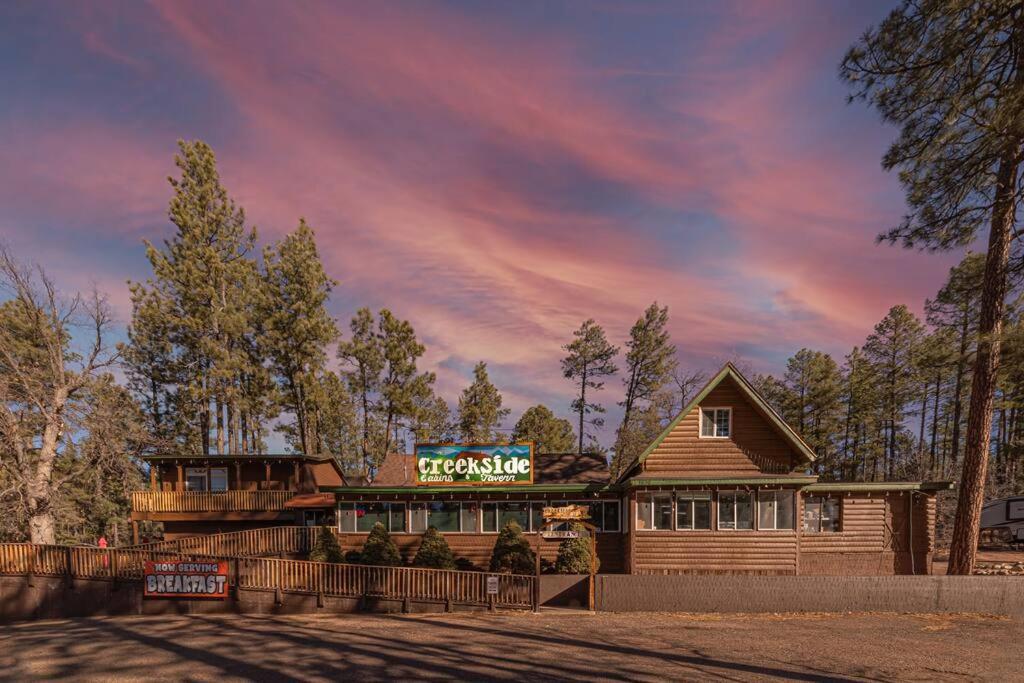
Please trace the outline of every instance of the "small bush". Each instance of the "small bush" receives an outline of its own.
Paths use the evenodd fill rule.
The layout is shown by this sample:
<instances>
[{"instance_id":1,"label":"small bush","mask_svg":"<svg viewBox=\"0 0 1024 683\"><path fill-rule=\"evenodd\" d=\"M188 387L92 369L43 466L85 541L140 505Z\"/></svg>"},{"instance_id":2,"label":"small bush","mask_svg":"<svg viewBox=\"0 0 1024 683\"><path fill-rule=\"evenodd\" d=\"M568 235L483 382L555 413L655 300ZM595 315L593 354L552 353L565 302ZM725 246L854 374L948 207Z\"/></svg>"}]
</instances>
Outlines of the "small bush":
<instances>
[{"instance_id":1,"label":"small bush","mask_svg":"<svg viewBox=\"0 0 1024 683\"><path fill-rule=\"evenodd\" d=\"M374 525L368 536L361 553L362 564L381 566L399 566L403 563L397 547L384 526L379 522Z\"/></svg>"},{"instance_id":2,"label":"small bush","mask_svg":"<svg viewBox=\"0 0 1024 683\"><path fill-rule=\"evenodd\" d=\"M341 563L344 559L343 553L336 537L331 528L327 526L322 526L319 530L315 543L309 554L309 560L319 562Z\"/></svg>"},{"instance_id":3,"label":"small bush","mask_svg":"<svg viewBox=\"0 0 1024 683\"><path fill-rule=\"evenodd\" d=\"M591 539L587 530L583 525L575 523L570 526L571 531L581 531L584 535L578 538L566 538L560 542L557 556L554 566L554 572L561 574L589 574L591 570L590 566L591 560ZM595 572L599 566L599 560L595 557Z\"/></svg>"},{"instance_id":4,"label":"small bush","mask_svg":"<svg viewBox=\"0 0 1024 683\"><path fill-rule=\"evenodd\" d=\"M535 570L535 555L523 533L521 528L515 520L510 520L501 531L495 544L490 563L490 571L520 574L533 574Z\"/></svg>"},{"instance_id":5,"label":"small bush","mask_svg":"<svg viewBox=\"0 0 1024 683\"><path fill-rule=\"evenodd\" d=\"M437 569L456 569L456 562L454 556L444 537L431 525L423 535L421 543L413 561L412 566Z\"/></svg>"}]
</instances>

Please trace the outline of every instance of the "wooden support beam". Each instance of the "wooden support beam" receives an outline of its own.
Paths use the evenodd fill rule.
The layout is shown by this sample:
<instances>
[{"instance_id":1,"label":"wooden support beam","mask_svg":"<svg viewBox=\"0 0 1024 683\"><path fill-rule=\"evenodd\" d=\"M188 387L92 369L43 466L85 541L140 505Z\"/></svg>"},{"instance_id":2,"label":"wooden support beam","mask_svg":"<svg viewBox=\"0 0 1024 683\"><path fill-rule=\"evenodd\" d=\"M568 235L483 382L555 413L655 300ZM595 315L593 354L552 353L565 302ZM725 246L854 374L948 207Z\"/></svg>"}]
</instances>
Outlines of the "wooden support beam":
<instances>
[{"instance_id":1,"label":"wooden support beam","mask_svg":"<svg viewBox=\"0 0 1024 683\"><path fill-rule=\"evenodd\" d=\"M178 478L177 487L177 491L185 491L184 480L184 470L182 464L177 464L177 480Z\"/></svg>"}]
</instances>

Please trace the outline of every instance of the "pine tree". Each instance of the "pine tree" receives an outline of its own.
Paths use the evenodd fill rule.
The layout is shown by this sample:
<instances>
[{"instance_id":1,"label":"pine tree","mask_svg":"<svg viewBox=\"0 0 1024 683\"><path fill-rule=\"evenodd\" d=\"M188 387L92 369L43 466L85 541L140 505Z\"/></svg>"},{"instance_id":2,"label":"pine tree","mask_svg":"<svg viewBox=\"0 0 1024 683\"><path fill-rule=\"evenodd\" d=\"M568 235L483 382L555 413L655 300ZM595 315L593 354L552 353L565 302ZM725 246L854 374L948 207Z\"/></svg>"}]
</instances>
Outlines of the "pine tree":
<instances>
[{"instance_id":1,"label":"pine tree","mask_svg":"<svg viewBox=\"0 0 1024 683\"><path fill-rule=\"evenodd\" d=\"M284 399L284 407L292 412L295 422L281 427L301 453L318 453L322 448L318 418L323 412L323 394L319 391L318 376L323 373L326 361L325 347L337 339L338 331L326 308L330 292L337 283L326 275L321 262L313 232L304 219L300 219L298 228L279 243L264 250L266 295L264 299L262 320L266 328L263 345Z\"/></svg>"},{"instance_id":2,"label":"pine tree","mask_svg":"<svg viewBox=\"0 0 1024 683\"><path fill-rule=\"evenodd\" d=\"M413 438L416 443L442 443L454 440L456 430L448 404L444 399L434 394L432 388L427 387L425 391L418 392L413 399L413 409L410 426Z\"/></svg>"},{"instance_id":3,"label":"pine tree","mask_svg":"<svg viewBox=\"0 0 1024 683\"><path fill-rule=\"evenodd\" d=\"M883 237L906 246L945 250L972 244L987 224L989 228L987 254L981 290L978 344L974 363L962 479L949 565L950 574L972 574L976 553L987 466L1012 244L1024 188L1020 181L1024 157L1024 3L993 0L970 2L955 0L906 1L879 26L869 30L845 57L839 73L853 88L853 97L864 99L879 109L886 120L900 127L900 135L883 158L886 169L898 169L910 209L903 222Z\"/></svg>"},{"instance_id":4,"label":"pine tree","mask_svg":"<svg viewBox=\"0 0 1024 683\"><path fill-rule=\"evenodd\" d=\"M978 322L976 314L979 302L985 263L985 254L968 254L958 265L951 268L947 281L933 299L926 301L927 322L938 330L945 330L955 337L955 354L950 403L949 466L957 467L961 456L961 436L964 419L964 406L970 382L970 372L975 348ZM947 468L946 458L942 457L940 470L945 472Z\"/></svg>"},{"instance_id":5,"label":"pine tree","mask_svg":"<svg viewBox=\"0 0 1024 683\"><path fill-rule=\"evenodd\" d=\"M632 327L629 339L626 343L627 351L625 358L626 366L626 375L623 380L625 391L624 400L618 404L624 409L620 431L628 430L633 411L641 402L648 401L669 381L675 368L675 347L671 344L668 329L668 307L659 307L656 302L650 305Z\"/></svg>"},{"instance_id":6,"label":"pine tree","mask_svg":"<svg viewBox=\"0 0 1024 683\"><path fill-rule=\"evenodd\" d=\"M435 380L434 372L421 373L417 372L417 361L424 353L425 347L417 341L415 333L410 323L396 318L388 309L381 309L379 316L379 334L384 362L381 390L380 410L384 441L379 457L381 461L400 441L394 435L403 419L413 421L420 402L432 394L431 388Z\"/></svg>"},{"instance_id":7,"label":"pine tree","mask_svg":"<svg viewBox=\"0 0 1024 683\"><path fill-rule=\"evenodd\" d=\"M515 425L511 437L512 443L533 442L537 453L565 453L570 452L575 448L577 440L572 424L568 420L556 417L550 409L543 405L537 405L529 408L525 411Z\"/></svg>"},{"instance_id":8,"label":"pine tree","mask_svg":"<svg viewBox=\"0 0 1024 683\"><path fill-rule=\"evenodd\" d=\"M383 566L399 566L403 563L398 549L390 535L382 523L377 522L370 531L361 552L361 562L366 565Z\"/></svg>"},{"instance_id":9,"label":"pine tree","mask_svg":"<svg viewBox=\"0 0 1024 683\"><path fill-rule=\"evenodd\" d=\"M569 354L561 361L564 376L573 381L579 392L578 397L572 402L571 407L578 415L578 451L584 453L584 442L587 436L585 427L588 422L596 428L602 427L604 422L600 416L586 420L587 415L594 414L599 415L606 412L602 405L587 398L588 390L595 392L602 390L604 383L603 378L613 376L618 369L613 360L620 350L608 342L603 329L592 319L588 319L573 333L574 340L562 348Z\"/></svg>"},{"instance_id":10,"label":"pine tree","mask_svg":"<svg viewBox=\"0 0 1024 683\"><path fill-rule=\"evenodd\" d=\"M412 564L416 567L451 570L456 569L456 562L453 554L443 535L439 533L435 527L430 526L423 535L420 546L415 556Z\"/></svg>"},{"instance_id":11,"label":"pine tree","mask_svg":"<svg viewBox=\"0 0 1024 683\"><path fill-rule=\"evenodd\" d=\"M309 554L309 561L315 562L340 563L344 561L344 555L336 537L331 527L324 525L320 529L312 549Z\"/></svg>"},{"instance_id":12,"label":"pine tree","mask_svg":"<svg viewBox=\"0 0 1024 683\"><path fill-rule=\"evenodd\" d=\"M892 307L886 316L876 325L873 333L867 339L863 348L864 354L875 367L879 377L880 403L887 439L884 454L884 476L889 480L893 479L899 458L898 437L904 426L908 405L915 397L919 385L916 370L916 359L924 333L923 324L903 305ZM871 478L875 479L878 473L872 472Z\"/></svg>"},{"instance_id":13,"label":"pine tree","mask_svg":"<svg viewBox=\"0 0 1024 683\"><path fill-rule=\"evenodd\" d=\"M843 371L842 401L844 414L843 421L843 478L854 480L865 480L870 476L870 472L877 469L877 450L874 443L876 407L878 403L878 379L875 368L857 346L846 356ZM869 469L868 461L873 463Z\"/></svg>"},{"instance_id":14,"label":"pine tree","mask_svg":"<svg viewBox=\"0 0 1024 683\"><path fill-rule=\"evenodd\" d=\"M361 468L362 463L359 437L360 429L355 402L343 381L333 371L326 371L317 378L321 398L317 402L319 413L317 417L318 433L322 452L331 454L347 474L356 474Z\"/></svg>"},{"instance_id":15,"label":"pine tree","mask_svg":"<svg viewBox=\"0 0 1024 683\"><path fill-rule=\"evenodd\" d=\"M783 414L802 436L818 457L816 464L819 472L827 478L834 476L835 460L835 442L834 437L840 423L841 374L835 361L828 354L804 348L787 361L787 367L783 382L786 388L783 404Z\"/></svg>"},{"instance_id":16,"label":"pine tree","mask_svg":"<svg viewBox=\"0 0 1024 683\"><path fill-rule=\"evenodd\" d=\"M251 418L258 423L263 416L244 415L243 403L250 406L263 403L253 390L267 390L264 382L247 382L246 377L259 375L263 370L253 351L261 288L257 265L251 256L256 240L255 230L245 228L245 212L234 203L221 183L213 151L203 141L181 142L175 160L181 177L169 179L174 193L169 205L169 218L178 230L160 249L147 242L147 257L153 269L153 278L144 284L132 283L134 311L130 339L140 345L128 355L139 362L134 371L147 382L171 378L175 411L180 413L179 427L188 434L178 434L179 440L190 447L195 444L202 453L210 453L212 431L217 453L242 450L251 440L241 433L241 424ZM173 346L173 360L167 357L166 349L154 348L154 338L163 333ZM153 360L173 371L173 375L159 376ZM159 393L149 388L151 406L157 406Z\"/></svg>"},{"instance_id":17,"label":"pine tree","mask_svg":"<svg viewBox=\"0 0 1024 683\"><path fill-rule=\"evenodd\" d=\"M462 439L467 442L485 443L500 440L500 434L496 431L511 410L502 408L503 399L499 391L489 380L486 363L478 362L474 369L474 382L464 390L459 400L458 415L458 425Z\"/></svg>"},{"instance_id":18,"label":"pine tree","mask_svg":"<svg viewBox=\"0 0 1024 683\"><path fill-rule=\"evenodd\" d=\"M503 528L499 534L493 549L489 567L491 572L500 572L516 574L533 574L535 570L535 554L531 549L528 541L518 523L514 520L510 520Z\"/></svg>"},{"instance_id":19,"label":"pine tree","mask_svg":"<svg viewBox=\"0 0 1024 683\"><path fill-rule=\"evenodd\" d=\"M570 529L581 534L578 538L566 538L560 542L554 567L555 572L559 574L589 574L591 570L592 548L592 540L586 528L582 524L574 523L570 525ZM595 553L593 559L595 564L594 571L598 570L600 562Z\"/></svg>"},{"instance_id":20,"label":"pine tree","mask_svg":"<svg viewBox=\"0 0 1024 683\"><path fill-rule=\"evenodd\" d=\"M337 352L338 358L349 368L342 374L357 405L361 426L360 452L365 472L370 475L376 465L373 446L375 426L376 393L380 386L380 376L385 364L382 347L375 329L375 320L369 308L360 308L350 322L351 339L340 341Z\"/></svg>"}]
</instances>

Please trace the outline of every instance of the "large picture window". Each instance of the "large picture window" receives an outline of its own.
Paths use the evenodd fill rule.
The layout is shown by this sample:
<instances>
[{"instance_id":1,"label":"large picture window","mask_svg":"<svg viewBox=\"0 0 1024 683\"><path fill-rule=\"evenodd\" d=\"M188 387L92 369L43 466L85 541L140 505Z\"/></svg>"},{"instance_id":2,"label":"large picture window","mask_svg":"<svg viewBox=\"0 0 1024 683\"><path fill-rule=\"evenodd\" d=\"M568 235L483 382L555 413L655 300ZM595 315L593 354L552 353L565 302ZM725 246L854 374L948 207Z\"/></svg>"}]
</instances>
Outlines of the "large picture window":
<instances>
[{"instance_id":1,"label":"large picture window","mask_svg":"<svg viewBox=\"0 0 1024 683\"><path fill-rule=\"evenodd\" d=\"M758 529L773 530L794 530L794 514L793 491L759 491L758 496Z\"/></svg>"},{"instance_id":2,"label":"large picture window","mask_svg":"<svg viewBox=\"0 0 1024 683\"><path fill-rule=\"evenodd\" d=\"M741 491L719 492L718 501L718 530L748 530L753 529L753 498L751 492Z\"/></svg>"},{"instance_id":3,"label":"large picture window","mask_svg":"<svg viewBox=\"0 0 1024 683\"><path fill-rule=\"evenodd\" d=\"M680 530L709 530L711 526L711 493L707 491L698 491L694 492L681 492L677 494L677 505L676 528Z\"/></svg>"},{"instance_id":4,"label":"large picture window","mask_svg":"<svg viewBox=\"0 0 1024 683\"><path fill-rule=\"evenodd\" d=\"M705 438L727 438L731 436L731 408L703 408L702 406L701 411L700 430L700 437Z\"/></svg>"},{"instance_id":5,"label":"large picture window","mask_svg":"<svg viewBox=\"0 0 1024 683\"><path fill-rule=\"evenodd\" d=\"M410 503L410 529L412 533L423 533L431 526L435 527L438 531L447 533L468 532L476 532L479 505L475 502L462 503L453 501L435 501L426 503Z\"/></svg>"},{"instance_id":6,"label":"large picture window","mask_svg":"<svg viewBox=\"0 0 1024 683\"><path fill-rule=\"evenodd\" d=\"M531 504L527 502L516 501L512 502L483 503L483 532L497 532L504 528L507 523L514 520L522 530L527 532L531 530Z\"/></svg>"},{"instance_id":7,"label":"large picture window","mask_svg":"<svg viewBox=\"0 0 1024 683\"><path fill-rule=\"evenodd\" d=\"M389 532L396 533L406 532L406 503L378 502L360 502L356 503L338 503L338 527L340 532L347 533L368 533L379 521Z\"/></svg>"},{"instance_id":8,"label":"large picture window","mask_svg":"<svg viewBox=\"0 0 1024 683\"><path fill-rule=\"evenodd\" d=\"M673 495L667 492L663 493L642 493L638 495L636 529L641 530L672 530L672 512L673 508L672 501Z\"/></svg>"},{"instance_id":9,"label":"large picture window","mask_svg":"<svg viewBox=\"0 0 1024 683\"><path fill-rule=\"evenodd\" d=\"M817 496L810 496L805 499L803 515L803 531L813 533L825 532L830 533L840 532L840 500L837 498Z\"/></svg>"}]
</instances>

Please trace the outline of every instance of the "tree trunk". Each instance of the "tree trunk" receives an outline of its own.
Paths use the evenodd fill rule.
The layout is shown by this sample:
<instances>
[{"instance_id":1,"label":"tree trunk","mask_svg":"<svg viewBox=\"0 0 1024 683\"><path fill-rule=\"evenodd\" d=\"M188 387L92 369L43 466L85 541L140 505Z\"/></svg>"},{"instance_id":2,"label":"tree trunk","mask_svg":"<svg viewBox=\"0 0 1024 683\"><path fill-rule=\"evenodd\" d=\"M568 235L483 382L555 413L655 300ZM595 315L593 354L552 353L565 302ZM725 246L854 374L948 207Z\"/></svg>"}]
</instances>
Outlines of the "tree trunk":
<instances>
[{"instance_id":1,"label":"tree trunk","mask_svg":"<svg viewBox=\"0 0 1024 683\"><path fill-rule=\"evenodd\" d=\"M964 460L947 573L965 575L973 573L978 541L980 518L984 497L993 411L994 394L1000 358L1001 340L1007 285L1007 275L1011 233L1016 209L1014 198L1021 147L1018 143L1000 163L997 179L997 189L983 279L980 305L979 334L970 399Z\"/></svg>"},{"instance_id":2,"label":"tree trunk","mask_svg":"<svg viewBox=\"0 0 1024 683\"><path fill-rule=\"evenodd\" d=\"M962 392L967 360L967 353L969 346L969 332L970 310L965 307L961 324L959 356L957 363L957 369L955 382L953 420L952 428L951 461L954 465L959 460L960 452L960 435L962 419L962 409L963 399Z\"/></svg>"},{"instance_id":3,"label":"tree trunk","mask_svg":"<svg viewBox=\"0 0 1024 683\"><path fill-rule=\"evenodd\" d=\"M583 454L584 432L584 419L586 407L586 402L585 397L586 393L587 371L587 365L585 361L582 368L581 385L581 390L579 412L579 445L578 454Z\"/></svg>"}]
</instances>

